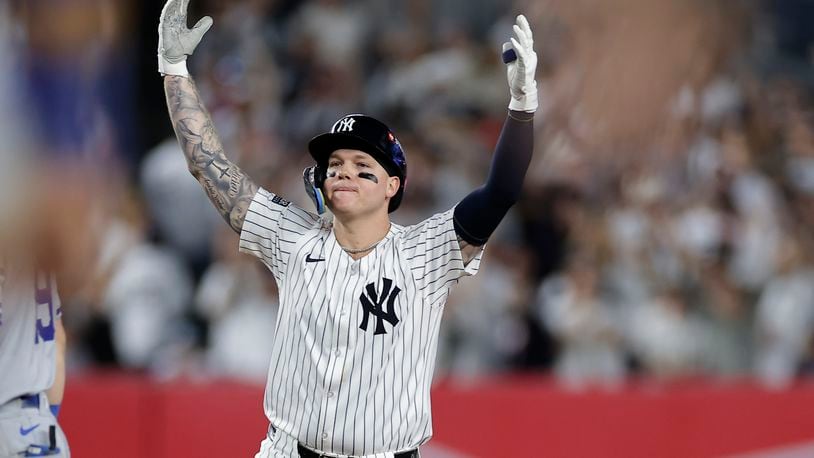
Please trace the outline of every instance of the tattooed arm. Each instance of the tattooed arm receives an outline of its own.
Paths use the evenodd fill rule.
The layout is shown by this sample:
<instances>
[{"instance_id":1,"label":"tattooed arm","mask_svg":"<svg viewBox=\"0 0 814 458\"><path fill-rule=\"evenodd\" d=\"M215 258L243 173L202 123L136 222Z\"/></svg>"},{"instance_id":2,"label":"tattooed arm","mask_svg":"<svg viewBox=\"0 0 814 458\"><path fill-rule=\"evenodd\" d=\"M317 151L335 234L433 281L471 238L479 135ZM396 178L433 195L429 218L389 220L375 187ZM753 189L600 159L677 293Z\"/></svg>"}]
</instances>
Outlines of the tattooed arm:
<instances>
[{"instance_id":1,"label":"tattooed arm","mask_svg":"<svg viewBox=\"0 0 814 458\"><path fill-rule=\"evenodd\" d=\"M222 216L236 232L240 232L250 203L259 188L243 172L226 157L210 116L187 70L186 61L213 23L211 17L205 16L191 29L186 28L188 0L167 0L161 14L158 31L158 71L163 74L168 108L175 132L192 174L200 182L210 199Z\"/></svg>"},{"instance_id":2,"label":"tattooed arm","mask_svg":"<svg viewBox=\"0 0 814 458\"><path fill-rule=\"evenodd\" d=\"M210 116L203 104L195 84L190 77L167 75L164 80L168 108L174 129L191 173L199 182L216 208L234 231L240 233L248 207L259 188L244 172L227 158Z\"/></svg>"}]
</instances>

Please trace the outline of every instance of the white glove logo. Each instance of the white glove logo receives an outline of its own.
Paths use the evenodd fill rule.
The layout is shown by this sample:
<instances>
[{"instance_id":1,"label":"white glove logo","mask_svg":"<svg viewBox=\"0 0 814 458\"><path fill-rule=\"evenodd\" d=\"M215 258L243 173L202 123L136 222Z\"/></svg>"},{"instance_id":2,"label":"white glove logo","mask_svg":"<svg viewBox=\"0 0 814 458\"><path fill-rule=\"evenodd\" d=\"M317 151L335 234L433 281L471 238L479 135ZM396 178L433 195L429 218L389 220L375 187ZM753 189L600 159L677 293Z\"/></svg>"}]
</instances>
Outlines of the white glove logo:
<instances>
[{"instance_id":1,"label":"white glove logo","mask_svg":"<svg viewBox=\"0 0 814 458\"><path fill-rule=\"evenodd\" d=\"M205 34L213 24L212 17L206 16L200 19L192 29L188 29L186 25L189 0L168 0L162 11L158 31L159 36L158 47L158 69L161 74L169 75L188 76L188 71L186 65L187 56L191 55Z\"/></svg>"}]
</instances>

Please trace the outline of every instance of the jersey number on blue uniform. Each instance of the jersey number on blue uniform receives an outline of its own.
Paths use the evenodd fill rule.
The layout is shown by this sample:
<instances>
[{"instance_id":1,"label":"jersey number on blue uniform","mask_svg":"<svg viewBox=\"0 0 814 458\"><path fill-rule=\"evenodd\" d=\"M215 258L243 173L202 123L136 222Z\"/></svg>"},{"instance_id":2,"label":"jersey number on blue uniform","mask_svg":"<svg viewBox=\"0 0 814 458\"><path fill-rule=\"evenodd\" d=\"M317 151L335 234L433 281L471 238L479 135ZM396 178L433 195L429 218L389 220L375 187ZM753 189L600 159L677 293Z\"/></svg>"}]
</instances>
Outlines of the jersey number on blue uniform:
<instances>
[{"instance_id":1,"label":"jersey number on blue uniform","mask_svg":"<svg viewBox=\"0 0 814 458\"><path fill-rule=\"evenodd\" d=\"M44 274L38 274L36 281L35 299L36 315L36 322L35 345L41 341L46 342L53 341L55 337L55 331L52 286L49 277Z\"/></svg>"}]
</instances>

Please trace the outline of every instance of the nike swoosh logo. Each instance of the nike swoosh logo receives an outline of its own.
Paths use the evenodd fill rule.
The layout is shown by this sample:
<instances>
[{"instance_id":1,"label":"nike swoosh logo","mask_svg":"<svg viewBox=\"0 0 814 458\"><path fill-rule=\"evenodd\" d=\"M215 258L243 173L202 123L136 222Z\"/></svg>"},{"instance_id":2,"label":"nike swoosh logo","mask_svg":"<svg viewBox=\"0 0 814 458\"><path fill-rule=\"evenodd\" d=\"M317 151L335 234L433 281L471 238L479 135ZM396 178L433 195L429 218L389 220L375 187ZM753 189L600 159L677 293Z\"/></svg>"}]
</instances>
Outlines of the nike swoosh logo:
<instances>
[{"instance_id":1,"label":"nike swoosh logo","mask_svg":"<svg viewBox=\"0 0 814 458\"><path fill-rule=\"evenodd\" d=\"M21 436L26 436L41 425L37 424L33 426L27 429L26 429L21 426L19 430L19 432Z\"/></svg>"},{"instance_id":2,"label":"nike swoosh logo","mask_svg":"<svg viewBox=\"0 0 814 458\"><path fill-rule=\"evenodd\" d=\"M326 260L323 258L311 258L309 253L306 257L305 261L308 263L324 261Z\"/></svg>"}]
</instances>

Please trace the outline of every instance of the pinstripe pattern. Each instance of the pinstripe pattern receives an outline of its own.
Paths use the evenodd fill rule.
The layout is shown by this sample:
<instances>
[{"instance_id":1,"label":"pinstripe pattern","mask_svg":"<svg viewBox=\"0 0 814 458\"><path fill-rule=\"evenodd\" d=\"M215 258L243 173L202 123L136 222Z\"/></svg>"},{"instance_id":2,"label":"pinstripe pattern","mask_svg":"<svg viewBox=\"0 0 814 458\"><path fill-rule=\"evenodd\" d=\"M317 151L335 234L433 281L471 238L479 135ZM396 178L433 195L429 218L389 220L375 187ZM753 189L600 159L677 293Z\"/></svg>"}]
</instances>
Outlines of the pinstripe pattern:
<instances>
[{"instance_id":1,"label":"pinstripe pattern","mask_svg":"<svg viewBox=\"0 0 814 458\"><path fill-rule=\"evenodd\" d=\"M433 373L442 311L450 288L461 276L475 274L479 266L481 253L465 267L452 222L452 210L438 214L414 226L404 227L393 224L385 239L367 256L355 261L340 248L328 222L291 204L285 206L273 202L274 195L261 188L249 209L241 234L240 249L261 259L273 273L279 287L280 307L269 369L264 406L267 417L277 429L314 449L329 453L360 456L413 449L426 442L432 435L429 391ZM372 283L377 295L383 291L385 278L400 290L392 303L399 322L394 326L384 320L384 334L374 334L377 318L371 313L366 331L360 328L365 313L360 297ZM275 456L270 445L263 456ZM324 261L306 262L306 257Z\"/></svg>"}]
</instances>

